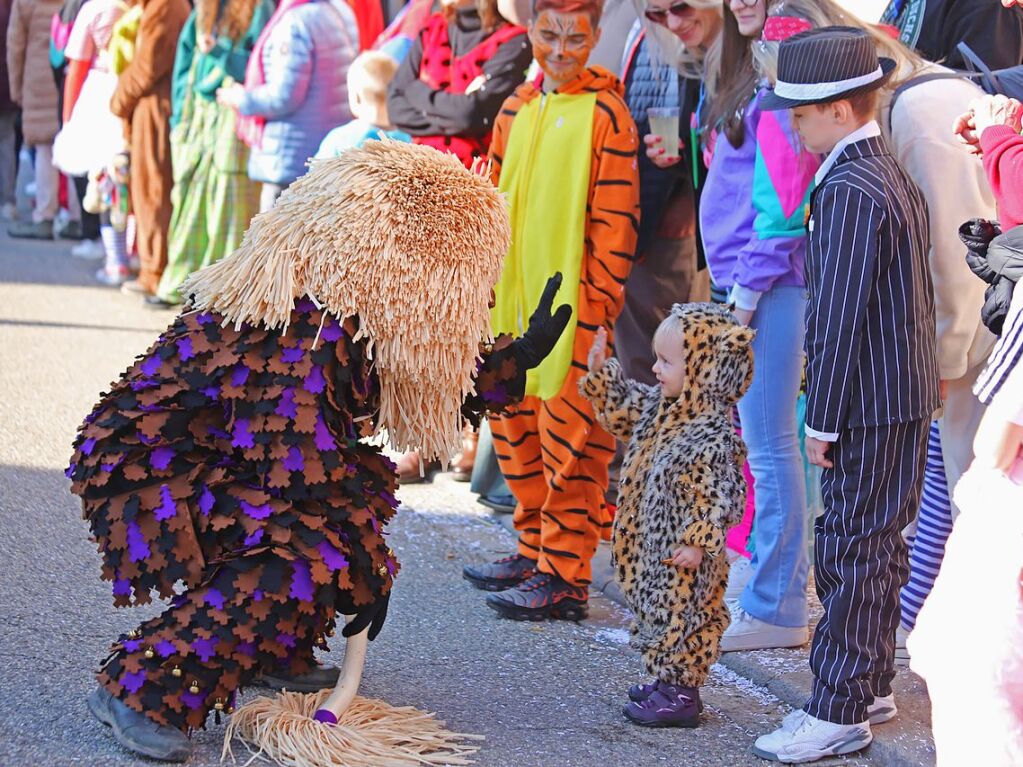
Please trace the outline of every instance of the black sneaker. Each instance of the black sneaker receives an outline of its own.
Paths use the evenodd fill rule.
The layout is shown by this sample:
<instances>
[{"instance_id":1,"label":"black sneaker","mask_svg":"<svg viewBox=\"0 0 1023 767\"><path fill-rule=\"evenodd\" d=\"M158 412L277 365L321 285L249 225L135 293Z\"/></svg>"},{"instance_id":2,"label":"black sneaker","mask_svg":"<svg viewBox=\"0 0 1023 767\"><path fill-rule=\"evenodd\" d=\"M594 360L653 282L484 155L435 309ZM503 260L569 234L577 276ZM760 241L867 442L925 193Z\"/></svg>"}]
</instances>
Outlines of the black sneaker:
<instances>
[{"instance_id":1,"label":"black sneaker","mask_svg":"<svg viewBox=\"0 0 1023 767\"><path fill-rule=\"evenodd\" d=\"M161 725L129 707L104 688L100 687L92 692L87 699L88 708L99 722L112 728L115 740L129 750L153 759L171 762L182 762L187 760L192 750L191 740L182 732L172 727Z\"/></svg>"},{"instance_id":2,"label":"black sneaker","mask_svg":"<svg viewBox=\"0 0 1023 767\"><path fill-rule=\"evenodd\" d=\"M546 573L539 573L515 587L487 597L486 602L502 616L510 619L538 621L550 618L579 621L587 617L588 607L588 591L586 587L572 585L557 577Z\"/></svg>"},{"instance_id":3,"label":"black sneaker","mask_svg":"<svg viewBox=\"0 0 1023 767\"><path fill-rule=\"evenodd\" d=\"M518 554L497 560L492 563L477 566L467 565L463 567L463 577L478 589L489 591L502 591L512 588L534 576L537 572L537 561Z\"/></svg>"},{"instance_id":4,"label":"black sneaker","mask_svg":"<svg viewBox=\"0 0 1023 767\"><path fill-rule=\"evenodd\" d=\"M268 687L272 689L306 693L317 692L323 689L333 688L338 680L340 672L339 667L317 663L313 669L301 675L289 676L285 673L266 673L254 680L253 685Z\"/></svg>"}]
</instances>

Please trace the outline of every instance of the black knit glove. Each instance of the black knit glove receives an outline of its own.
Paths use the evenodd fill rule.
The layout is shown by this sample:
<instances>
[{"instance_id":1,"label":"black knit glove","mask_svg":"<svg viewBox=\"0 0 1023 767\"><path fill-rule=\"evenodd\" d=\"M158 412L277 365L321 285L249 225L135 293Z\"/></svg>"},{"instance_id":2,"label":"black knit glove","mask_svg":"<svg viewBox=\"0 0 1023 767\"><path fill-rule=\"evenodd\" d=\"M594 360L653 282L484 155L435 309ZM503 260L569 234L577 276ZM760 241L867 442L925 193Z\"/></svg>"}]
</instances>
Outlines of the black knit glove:
<instances>
[{"instance_id":1,"label":"black knit glove","mask_svg":"<svg viewBox=\"0 0 1023 767\"><path fill-rule=\"evenodd\" d=\"M390 594L390 593L360 609L352 620L346 624L342 631L342 636L347 638L359 634L369 626L368 638L371 642L377 637L386 619Z\"/></svg>"},{"instance_id":2,"label":"black knit glove","mask_svg":"<svg viewBox=\"0 0 1023 767\"><path fill-rule=\"evenodd\" d=\"M570 319L572 311L568 304L562 304L552 314L551 310L555 296L562 283L562 273L555 273L549 280L535 310L531 315L526 332L512 344L514 356L522 371L537 367L551 352L561 336Z\"/></svg>"},{"instance_id":3,"label":"black knit glove","mask_svg":"<svg viewBox=\"0 0 1023 767\"><path fill-rule=\"evenodd\" d=\"M997 275L989 266L987 260L987 252L990 242L1001 233L998 223L979 218L967 220L959 229L959 236L967 248L966 260L971 269L980 279L989 284L993 283Z\"/></svg>"}]
</instances>

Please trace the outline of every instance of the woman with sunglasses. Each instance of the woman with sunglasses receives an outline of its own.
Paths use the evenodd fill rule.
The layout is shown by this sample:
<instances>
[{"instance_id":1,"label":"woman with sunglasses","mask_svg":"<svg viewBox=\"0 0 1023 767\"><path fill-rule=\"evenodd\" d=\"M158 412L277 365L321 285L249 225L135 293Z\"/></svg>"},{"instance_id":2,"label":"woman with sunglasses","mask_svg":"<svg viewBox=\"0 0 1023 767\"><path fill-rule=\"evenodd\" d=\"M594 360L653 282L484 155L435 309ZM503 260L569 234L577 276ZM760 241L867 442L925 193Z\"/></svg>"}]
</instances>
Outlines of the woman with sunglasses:
<instances>
[{"instance_id":1,"label":"woman with sunglasses","mask_svg":"<svg viewBox=\"0 0 1023 767\"><path fill-rule=\"evenodd\" d=\"M760 111L762 85L754 67L751 44L764 30L769 0L732 0L726 3L716 69L707 68L704 80L708 96L699 114L699 132L702 148L709 160L699 214L705 254L715 287L725 293L738 319L756 329L753 383L738 407L755 485L755 546L749 581L738 599L730 604L732 623L722 638L721 651L800 646L808 640L806 589L808 578L806 492L805 477L798 439L796 409L802 364L805 303L803 268L805 248L804 213L818 160L802 149L784 114ZM647 146L663 158L665 148L648 137ZM682 16L669 28L689 31Z\"/></svg>"}]
</instances>

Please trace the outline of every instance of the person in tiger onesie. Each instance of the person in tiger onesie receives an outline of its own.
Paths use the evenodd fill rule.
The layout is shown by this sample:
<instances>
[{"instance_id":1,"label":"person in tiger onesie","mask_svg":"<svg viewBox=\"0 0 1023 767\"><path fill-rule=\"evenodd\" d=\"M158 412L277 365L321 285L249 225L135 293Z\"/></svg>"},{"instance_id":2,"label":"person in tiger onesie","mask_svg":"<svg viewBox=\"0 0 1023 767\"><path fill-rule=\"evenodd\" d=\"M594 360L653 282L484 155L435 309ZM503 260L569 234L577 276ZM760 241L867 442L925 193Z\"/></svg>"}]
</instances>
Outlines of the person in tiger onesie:
<instances>
[{"instance_id":1,"label":"person in tiger onesie","mask_svg":"<svg viewBox=\"0 0 1023 767\"><path fill-rule=\"evenodd\" d=\"M527 377L526 399L491 422L497 460L517 501L513 522L518 535L518 553L489 564L464 567L464 577L478 588L494 592L485 601L502 616L522 620L586 618L592 558L601 537L609 535L612 516L603 498L609 482L608 467L615 453L615 440L597 424L592 407L579 393L576 382L586 373L588 351L599 327L611 332L624 300L624 286L631 268L639 225L637 152L638 136L618 79L604 68L586 65L591 51L599 38L600 0L537 0L529 32L534 56L544 73L540 86L525 83L504 104L495 125L490 154L494 179L509 200L513 239L496 292L492 331L516 332L543 289L543 275L555 269L565 275L559 299L574 307L569 326L551 355Z\"/></svg>"}]
</instances>

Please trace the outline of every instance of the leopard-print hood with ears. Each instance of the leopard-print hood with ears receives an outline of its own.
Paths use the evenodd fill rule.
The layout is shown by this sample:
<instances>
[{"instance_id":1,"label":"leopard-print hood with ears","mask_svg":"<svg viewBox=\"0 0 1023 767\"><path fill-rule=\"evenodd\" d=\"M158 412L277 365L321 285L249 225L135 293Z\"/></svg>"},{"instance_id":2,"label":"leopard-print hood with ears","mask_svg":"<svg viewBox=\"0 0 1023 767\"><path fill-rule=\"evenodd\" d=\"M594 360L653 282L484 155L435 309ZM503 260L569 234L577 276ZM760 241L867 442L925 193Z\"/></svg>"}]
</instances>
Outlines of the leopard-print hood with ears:
<instances>
[{"instance_id":1,"label":"leopard-print hood with ears","mask_svg":"<svg viewBox=\"0 0 1023 767\"><path fill-rule=\"evenodd\" d=\"M733 314L725 306L709 303L674 304L670 314L681 321L685 347L686 381L684 389L678 400L680 404L698 412L710 405L734 405L744 394L751 384L753 373L753 360L752 341L756 331L738 323Z\"/></svg>"}]
</instances>

